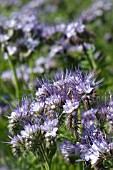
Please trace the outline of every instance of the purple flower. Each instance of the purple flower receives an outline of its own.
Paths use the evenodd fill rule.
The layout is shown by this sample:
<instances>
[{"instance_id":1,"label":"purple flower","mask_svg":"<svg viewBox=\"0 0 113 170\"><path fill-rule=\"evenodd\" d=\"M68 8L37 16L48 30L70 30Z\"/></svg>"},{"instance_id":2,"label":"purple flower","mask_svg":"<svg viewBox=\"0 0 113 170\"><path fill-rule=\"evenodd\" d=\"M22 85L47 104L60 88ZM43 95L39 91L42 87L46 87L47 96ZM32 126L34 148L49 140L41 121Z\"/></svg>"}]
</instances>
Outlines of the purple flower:
<instances>
[{"instance_id":1,"label":"purple flower","mask_svg":"<svg viewBox=\"0 0 113 170\"><path fill-rule=\"evenodd\" d=\"M12 119L17 119L28 116L29 107L30 101L31 103L30 99L27 98L22 100L21 104L19 104L16 108L11 114L12 115L8 117L11 121L11 119L14 120Z\"/></svg>"},{"instance_id":2,"label":"purple flower","mask_svg":"<svg viewBox=\"0 0 113 170\"><path fill-rule=\"evenodd\" d=\"M19 143L21 140L22 142L22 136L20 135L16 135L18 136L14 136L12 139L10 136L11 140L9 143L12 145Z\"/></svg>"},{"instance_id":3,"label":"purple flower","mask_svg":"<svg viewBox=\"0 0 113 170\"><path fill-rule=\"evenodd\" d=\"M10 39L10 36L7 34L1 34L0 32L0 43L2 43Z\"/></svg>"},{"instance_id":4,"label":"purple flower","mask_svg":"<svg viewBox=\"0 0 113 170\"><path fill-rule=\"evenodd\" d=\"M106 106L107 116L108 120L113 120L113 100L111 100Z\"/></svg>"},{"instance_id":5,"label":"purple flower","mask_svg":"<svg viewBox=\"0 0 113 170\"><path fill-rule=\"evenodd\" d=\"M75 94L81 96L81 98L80 100L85 98L86 96L90 94L98 88L100 83L102 82L102 80L95 82L96 79L95 74L96 73L92 72L88 74L83 74L83 72L79 69L74 72L75 71L68 71L67 69L66 73L62 72L55 74L54 77L53 82L49 82L49 80L46 84L46 82L41 82L43 83L42 87L39 88L37 92L36 93L37 98L40 98L40 96L46 96L55 94L56 96L56 92L63 100L63 95L65 95L64 98L65 102L69 97L71 92L73 98ZM41 84L39 85L41 86Z\"/></svg>"},{"instance_id":6,"label":"purple flower","mask_svg":"<svg viewBox=\"0 0 113 170\"><path fill-rule=\"evenodd\" d=\"M106 141L102 137L102 142L98 135L94 138L94 133L96 133L84 131L84 128L88 129L90 127L91 129L95 121L95 116L97 109L92 109L82 114L82 119L78 109L84 108L84 103L81 101L88 100L92 100L93 96L93 91L97 92L96 91L99 86L100 81L96 83L96 78L94 72L89 73L85 74L79 69L75 71L70 70L66 70L66 72L59 72L54 75L53 79L49 79L45 77L41 80L37 80L37 85L38 89L37 89L34 97L32 96L24 97L22 100L12 112L10 116L8 117L9 121L9 129L12 136L15 136L11 143L14 149L18 145L18 147L24 147L22 148L34 152L34 150L38 151L38 149L40 154L41 145L43 145L45 152L49 149L49 152L54 152L50 150L54 146L56 151L57 142L60 136L60 131L63 125L70 130L75 134L78 140L74 145L72 142L66 141L61 145L62 155L71 162L76 161L76 156L79 155L85 161L92 161L95 154L98 158L101 152L106 152L102 147L107 145ZM92 147L94 150L97 146L97 153L94 153L93 152L93 156L89 153L92 152ZM83 128L83 132L79 132L81 126ZM101 147L96 144L99 140ZM92 142L95 141L95 143Z\"/></svg>"},{"instance_id":7,"label":"purple flower","mask_svg":"<svg viewBox=\"0 0 113 170\"><path fill-rule=\"evenodd\" d=\"M21 5L21 1L19 0L14 0L16 1L10 0L0 0L0 5L3 9L4 8L15 6L20 6Z\"/></svg>"},{"instance_id":8,"label":"purple flower","mask_svg":"<svg viewBox=\"0 0 113 170\"><path fill-rule=\"evenodd\" d=\"M104 126L108 125L107 126L108 128L107 129L107 133L113 133L113 99L111 93L109 96L109 99L110 97L109 101L106 101L106 99L103 105L99 107L98 115L99 119Z\"/></svg>"},{"instance_id":9,"label":"purple flower","mask_svg":"<svg viewBox=\"0 0 113 170\"><path fill-rule=\"evenodd\" d=\"M50 97L46 98L45 103L47 108L50 107L51 109L55 109L56 107L61 105L61 97L62 96L58 95L54 94L56 95L51 95Z\"/></svg>"},{"instance_id":10,"label":"purple flower","mask_svg":"<svg viewBox=\"0 0 113 170\"><path fill-rule=\"evenodd\" d=\"M63 112L66 113L71 113L76 110L77 110L79 106L79 102L75 100L70 101L72 100L66 100L65 106L64 104L63 107Z\"/></svg>"},{"instance_id":11,"label":"purple flower","mask_svg":"<svg viewBox=\"0 0 113 170\"><path fill-rule=\"evenodd\" d=\"M78 18L84 22L87 23L89 23L96 20L96 19L101 17L103 16L105 12L110 11L112 8L112 4L111 2L107 0L108 1L104 0L99 0L101 1L94 1L94 2L91 7L90 7L81 13L81 14Z\"/></svg>"},{"instance_id":12,"label":"purple flower","mask_svg":"<svg viewBox=\"0 0 113 170\"><path fill-rule=\"evenodd\" d=\"M97 109L92 109L87 111L83 113L82 114L82 123L84 127L89 128L91 127L89 126L92 126L96 120L96 115Z\"/></svg>"},{"instance_id":13,"label":"purple flower","mask_svg":"<svg viewBox=\"0 0 113 170\"><path fill-rule=\"evenodd\" d=\"M81 93L87 94L91 93L94 89L98 88L98 86L100 83L101 82L96 82L95 84L96 76L95 78L95 73L93 72L90 73L83 76L82 77L80 73L78 73L78 76L80 74L80 77L78 77L79 81L76 86L76 89L79 94L83 94Z\"/></svg>"},{"instance_id":14,"label":"purple flower","mask_svg":"<svg viewBox=\"0 0 113 170\"><path fill-rule=\"evenodd\" d=\"M44 123L45 124L40 126L42 130L46 133L45 136L46 137L56 137L57 136L58 126L57 128L58 123L58 119L49 120L51 119L47 120L45 120Z\"/></svg>"},{"instance_id":15,"label":"purple flower","mask_svg":"<svg viewBox=\"0 0 113 170\"><path fill-rule=\"evenodd\" d=\"M80 153L81 158L85 161L90 161L92 166L93 165L99 160L101 154L107 154L110 150L109 144L107 140L103 135L101 131L97 128L95 128L97 127L93 125L89 127L91 128L89 129L84 129L83 132L82 137L79 143Z\"/></svg>"},{"instance_id":16,"label":"purple flower","mask_svg":"<svg viewBox=\"0 0 113 170\"><path fill-rule=\"evenodd\" d=\"M30 110L33 114L34 112L41 113L43 111L44 107L44 102L34 101L33 101L30 106Z\"/></svg>"},{"instance_id":17,"label":"purple flower","mask_svg":"<svg viewBox=\"0 0 113 170\"><path fill-rule=\"evenodd\" d=\"M76 35L78 33L80 33L84 32L85 28L85 25L80 22L75 22L68 24L65 32L65 33L67 37L68 38L69 38Z\"/></svg>"},{"instance_id":18,"label":"purple flower","mask_svg":"<svg viewBox=\"0 0 113 170\"><path fill-rule=\"evenodd\" d=\"M72 142L68 140L64 140L60 145L61 152L65 159L70 162L74 159L71 158L75 158L79 153L79 148L77 144L75 144ZM74 160L75 162L75 159Z\"/></svg>"},{"instance_id":19,"label":"purple flower","mask_svg":"<svg viewBox=\"0 0 113 170\"><path fill-rule=\"evenodd\" d=\"M23 128L25 129L20 132L20 133L23 139L24 138L32 138L33 137L33 133L34 134L38 131L39 127L38 124L31 125L29 124L27 125Z\"/></svg>"}]
</instances>

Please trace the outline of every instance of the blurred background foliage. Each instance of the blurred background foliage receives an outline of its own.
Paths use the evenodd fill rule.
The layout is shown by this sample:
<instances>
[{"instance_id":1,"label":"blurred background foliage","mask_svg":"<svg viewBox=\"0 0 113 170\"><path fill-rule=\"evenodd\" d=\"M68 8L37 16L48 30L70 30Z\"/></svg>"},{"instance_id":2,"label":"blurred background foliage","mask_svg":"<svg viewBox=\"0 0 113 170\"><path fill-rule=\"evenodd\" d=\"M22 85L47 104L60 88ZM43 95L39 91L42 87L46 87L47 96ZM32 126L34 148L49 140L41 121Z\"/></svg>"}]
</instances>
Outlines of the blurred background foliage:
<instances>
[{"instance_id":1,"label":"blurred background foliage","mask_svg":"<svg viewBox=\"0 0 113 170\"><path fill-rule=\"evenodd\" d=\"M63 69L68 68L73 68L79 66L88 71L94 69L97 73L99 79L104 77L105 79L99 91L100 95L101 93L105 94L109 91L113 92L113 7L109 12L105 13L103 17L93 22L86 23L86 28L91 31L94 36L90 41L91 43L95 45L96 49L95 51L89 51L85 54L78 53L72 52L72 54L67 54L72 57L65 56L65 52L62 56L65 60L59 57L57 59L58 67L54 69L51 69L51 72L47 72L48 76L52 75L54 71ZM36 170L41 169L35 157L30 153L18 159L13 156L11 150L10 145L5 142L9 141L8 135L9 135L7 127L8 122L7 117L10 112L12 108L12 102L15 106L16 100L14 83L9 81L5 81L0 77L0 170L2 170L2 168L12 170ZM38 20L47 24L59 24L63 22L68 23L76 20L79 15L85 10L91 6L94 1L92 0L51 0L46 4L57 5L58 9L53 12L46 13L42 10ZM72 165L66 164L61 156L59 151L54 157L53 161L52 166L54 170L83 170L82 164L78 164ZM31 73L31 79L32 83L29 88L27 83L21 80L19 81L20 99L24 95L31 93L35 93L33 91L33 81L37 76L42 77L45 73L40 74L35 74ZM48 50L48 46L42 45L44 47L35 50L31 58L27 58L29 59L21 62L21 63L26 65L32 67L35 60L40 56L46 56ZM21 8L25 4L29 2L28 0L21 0L21 4L19 6L15 6L11 5L6 7L0 4L0 15L10 16L11 13ZM8 61L4 60L3 52L0 50L0 76L5 70L9 69L9 65ZM13 61L14 68L16 68L20 65L20 61ZM100 57L95 60L94 56L97 51L100 52ZM10 106L8 110L2 112L2 108L6 105ZM95 67L96 68L92 68L90 61L94 61ZM4 3L4 1L0 1L0 3Z\"/></svg>"}]
</instances>

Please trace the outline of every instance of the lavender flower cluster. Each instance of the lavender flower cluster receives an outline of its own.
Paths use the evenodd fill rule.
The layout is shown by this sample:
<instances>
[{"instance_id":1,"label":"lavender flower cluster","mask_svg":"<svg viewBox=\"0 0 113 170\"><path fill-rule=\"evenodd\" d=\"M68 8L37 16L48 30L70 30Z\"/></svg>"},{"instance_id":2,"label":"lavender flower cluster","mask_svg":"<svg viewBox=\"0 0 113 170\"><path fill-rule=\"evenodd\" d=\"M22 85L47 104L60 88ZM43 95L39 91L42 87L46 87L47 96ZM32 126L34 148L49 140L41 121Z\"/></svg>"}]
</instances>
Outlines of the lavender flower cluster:
<instances>
[{"instance_id":1,"label":"lavender flower cluster","mask_svg":"<svg viewBox=\"0 0 113 170\"><path fill-rule=\"evenodd\" d=\"M12 15L8 18L4 19L3 20L1 15L1 26L0 41L2 45L2 48L4 52L5 58L7 58L7 53L11 56L15 55L21 57L26 57L30 55L35 48L39 43L38 39L35 38L35 35L32 34L33 29L35 28L38 23L39 25L38 16L38 8L41 8L46 1L46 0L37 1L35 0L28 3L28 4L20 8L21 9L17 11L12 13ZM15 40L15 36L16 34L16 38Z\"/></svg>"},{"instance_id":2,"label":"lavender flower cluster","mask_svg":"<svg viewBox=\"0 0 113 170\"><path fill-rule=\"evenodd\" d=\"M101 1L96 0L92 5L92 6L88 8L89 9L83 11L78 18L79 19L83 21L83 23L90 23L94 21L99 18L104 17L105 12L107 12L111 10L112 9L112 5L111 1L105 0L99 0Z\"/></svg>"},{"instance_id":3,"label":"lavender flower cluster","mask_svg":"<svg viewBox=\"0 0 113 170\"><path fill-rule=\"evenodd\" d=\"M48 45L49 49L50 47L50 51L46 58L51 58L51 54L54 58L55 57L57 53L63 54L62 53L64 50L66 54L67 53L71 51L78 51L82 53L84 52L85 45L83 44L88 43L90 44L89 39L95 36L88 30L86 29L84 24L81 23L83 22L74 22L67 24L60 24L48 25L43 23L38 19L37 12L34 11L36 10L30 10L25 8L21 10L14 13L11 18L8 19L1 16L1 29L0 38L1 46L4 53L4 58L6 59L9 57L6 55L10 55L14 60L15 58L15 54L20 59L32 56L32 53L41 46L43 47L44 44ZM59 39L59 34L61 35ZM15 36L16 34L16 39L14 38Z\"/></svg>"},{"instance_id":4,"label":"lavender flower cluster","mask_svg":"<svg viewBox=\"0 0 113 170\"><path fill-rule=\"evenodd\" d=\"M105 101L104 104L96 105L97 106L83 112L81 112L81 115L80 132L78 140L75 141L77 142L73 142L69 140L65 140L60 144L61 152L62 154L67 161L70 162L74 159L74 162L77 162L77 156L81 157L80 158L80 161L84 161L86 165L86 167L89 166L95 169L101 170L108 169L113 166L112 164L113 158L113 142L112 138L113 132L113 99L110 93L110 98L109 102Z\"/></svg>"},{"instance_id":5,"label":"lavender flower cluster","mask_svg":"<svg viewBox=\"0 0 113 170\"><path fill-rule=\"evenodd\" d=\"M19 0L14 0L16 1L10 0L0 0L0 8L6 8L14 6L20 6L21 5L21 1Z\"/></svg>"},{"instance_id":6,"label":"lavender flower cluster","mask_svg":"<svg viewBox=\"0 0 113 170\"><path fill-rule=\"evenodd\" d=\"M66 63L70 60L72 62L78 62L79 59L83 60L81 62L85 60L86 62L87 57L85 56L90 49L93 49L93 52L95 52L94 59L97 63L99 56L103 60L102 56L95 50L97 50L93 41L95 37L95 33L88 29L86 24L98 17L99 10L101 14L100 17L102 17L106 12L111 10L112 6L109 0L106 4L103 1L95 2L93 6L87 10L81 15L75 21L67 23L59 23L47 24L41 21L40 17L43 10L45 14L53 12L59 8L58 4L54 2L52 6L48 0L33 0L24 5L14 12L8 17L0 15L0 45L2 49L5 59L8 59L8 55L9 56L16 61L22 61L29 57L32 57L36 50L43 51L46 46L47 48L47 53L45 57L43 54L39 54L38 58L35 63L32 71L34 75L46 72L48 72L53 69L57 69L59 65L59 58ZM16 71L18 78L23 80L29 84L31 69L25 65L17 67ZM10 79L13 83L12 71L8 70L1 75L2 79L6 81ZM47 10L51 5L53 10ZM90 21L87 16L87 15L92 18ZM87 22L85 18L88 18ZM24 70L26 69L26 75Z\"/></svg>"},{"instance_id":7,"label":"lavender flower cluster","mask_svg":"<svg viewBox=\"0 0 113 170\"><path fill-rule=\"evenodd\" d=\"M96 2L96 6L95 3L92 8L83 12L83 15L80 15L77 20L68 24L62 23L64 24L58 24L48 25L44 23L39 19L42 12L43 11L46 13L51 12L55 12L53 11L58 9L57 5L52 6L51 8L55 10L50 10L48 11L45 7L49 2L46 0L34 0L30 2L29 2L22 7L17 11L13 12L10 17L0 16L0 42L2 49L4 53L4 58L7 59L9 54L14 60L16 58L14 57L21 59L31 56L35 49L40 49L41 45L43 49L43 45L45 44L49 46L49 51L50 51L47 56L48 60L50 60L57 55L55 54L62 54L64 51L67 55L71 52L76 52L85 53L88 47L92 45L90 41L90 39L94 37L93 33L87 29L85 25L83 24L86 17L88 20L94 20L98 15L103 16L105 12L111 10L111 3L107 1L107 3L105 6L103 1ZM88 16L89 16L94 19L88 19ZM101 14L102 15L99 15L99 10ZM59 39L59 35L60 33L60 37Z\"/></svg>"},{"instance_id":8,"label":"lavender flower cluster","mask_svg":"<svg viewBox=\"0 0 113 170\"><path fill-rule=\"evenodd\" d=\"M95 48L93 44L89 43L89 39L94 36L91 32L87 30L84 24L81 23L83 22L72 22L68 24L62 24L54 26L47 26L45 27L44 25L40 24L35 28L36 33L39 39L38 40L38 44L36 45L41 45L42 42L40 41L46 41L46 46L48 42L47 41L52 39L52 35L55 35L61 33L62 35L60 39L56 41L54 45L51 45L50 50L46 57L40 57L35 61L34 66L32 71L34 74L48 72L52 69L54 69L58 67L58 63L56 57L60 56L60 59L62 56L62 60L65 60L66 55L67 55L73 52L76 52L81 54L86 52L87 51L92 48L95 50ZM15 45L17 44L14 41L14 46L7 45L11 42L7 39L10 39L8 35L6 37L5 35L1 38L5 38L5 42L6 41L8 40L8 44L7 42L2 44L2 48L4 48L4 55L5 59L8 59L8 55L13 57L13 54L17 55L24 56L24 54L20 52L20 54L18 51ZM31 72L31 69L25 65L21 65L21 66L16 68L17 76L18 78L23 80L23 78L25 82L29 83L30 76L29 76ZM13 78L11 70L10 70L3 72L1 76L3 80L11 80L13 83ZM27 41L23 40L25 41L21 41L20 43L21 47L23 42L25 43ZM29 42L32 41L30 37L29 41L30 40ZM25 28L25 26L23 27L22 25L22 29ZM24 71L26 68L26 74ZM2 18L4 23L5 20ZM34 47L32 51L33 53L34 49ZM28 28L28 24L26 27L27 28ZM18 28L17 31L20 31ZM31 50L30 53L28 54L31 54ZM24 50L26 49L25 47ZM29 53L24 53L27 54Z\"/></svg>"},{"instance_id":9,"label":"lavender flower cluster","mask_svg":"<svg viewBox=\"0 0 113 170\"><path fill-rule=\"evenodd\" d=\"M40 158L43 157L43 162L51 156L51 160L57 148L56 146L59 140L60 135L60 129L64 123L69 131L76 134L75 140L79 139L77 145L79 145L77 153L82 153L82 146L84 150L85 143L84 135L81 139L80 128L80 119L79 110L83 107L84 109L91 109L88 111L82 115L81 121L81 125L86 126L86 129L93 126L93 123L96 116L97 111L92 109L95 102L96 96L96 92L102 80L96 82L96 76L94 72L87 73L83 73L79 68L74 71L70 70L70 71L66 70L66 72L59 72L55 73L54 78L50 80L50 79L46 78L41 80L36 79L35 84L36 89L35 97L30 96L30 97L25 98L25 96L22 100L8 117L9 121L9 129L11 141L9 142L12 146L13 154L20 156L23 150L27 151L31 151ZM77 144L71 144L71 141L67 141L61 144L62 154L67 158L71 157L70 152L76 155L75 150ZM87 159L83 158L84 161L89 161L90 159L90 155ZM85 157L84 154L90 154L83 151L83 157L81 158ZM98 140L98 136L94 138ZM83 130L84 134L86 132ZM89 148L87 144L85 145ZM79 150L81 146L81 151ZM68 145L69 147L65 146ZM88 140L85 141L88 142Z\"/></svg>"}]
</instances>

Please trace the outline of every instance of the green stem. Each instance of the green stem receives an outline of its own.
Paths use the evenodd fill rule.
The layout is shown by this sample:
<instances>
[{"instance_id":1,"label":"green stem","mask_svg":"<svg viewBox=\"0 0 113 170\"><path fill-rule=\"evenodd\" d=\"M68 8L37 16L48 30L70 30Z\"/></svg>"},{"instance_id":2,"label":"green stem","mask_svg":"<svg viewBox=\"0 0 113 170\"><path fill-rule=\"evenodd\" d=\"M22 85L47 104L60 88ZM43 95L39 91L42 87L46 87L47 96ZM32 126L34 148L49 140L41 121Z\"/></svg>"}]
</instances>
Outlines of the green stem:
<instances>
[{"instance_id":1,"label":"green stem","mask_svg":"<svg viewBox=\"0 0 113 170\"><path fill-rule=\"evenodd\" d=\"M35 151L35 155L39 161L40 162L41 170L50 170L50 166L51 167L48 160L47 156L43 147L41 143L39 147L38 145L38 149L39 150Z\"/></svg>"},{"instance_id":2,"label":"green stem","mask_svg":"<svg viewBox=\"0 0 113 170\"><path fill-rule=\"evenodd\" d=\"M80 164L79 162L79 168L80 170L84 169L84 166L82 161Z\"/></svg>"},{"instance_id":3,"label":"green stem","mask_svg":"<svg viewBox=\"0 0 113 170\"><path fill-rule=\"evenodd\" d=\"M96 64L92 50L91 48L87 53L87 57L92 69L96 70L97 68Z\"/></svg>"},{"instance_id":4,"label":"green stem","mask_svg":"<svg viewBox=\"0 0 113 170\"><path fill-rule=\"evenodd\" d=\"M50 170L50 167L46 161L45 164L44 162L45 168L46 170Z\"/></svg>"},{"instance_id":5,"label":"green stem","mask_svg":"<svg viewBox=\"0 0 113 170\"><path fill-rule=\"evenodd\" d=\"M40 145L41 147L41 151L42 149L43 156L45 160L45 164L44 162L45 168L46 170L50 170L51 168L50 169L51 165L51 162L49 162L47 155L45 152L45 151L42 145Z\"/></svg>"},{"instance_id":6,"label":"green stem","mask_svg":"<svg viewBox=\"0 0 113 170\"><path fill-rule=\"evenodd\" d=\"M16 96L19 100L20 95L19 92L19 87L18 80L15 68L9 55L8 58L9 64L13 74L14 78L14 83Z\"/></svg>"},{"instance_id":7,"label":"green stem","mask_svg":"<svg viewBox=\"0 0 113 170\"><path fill-rule=\"evenodd\" d=\"M36 158L39 160L40 164L41 170L45 170L45 168L42 161L42 158L40 158L40 151L38 152L37 150L35 153Z\"/></svg>"},{"instance_id":8,"label":"green stem","mask_svg":"<svg viewBox=\"0 0 113 170\"><path fill-rule=\"evenodd\" d=\"M29 64L31 72L30 73L30 81L31 87L33 90L33 63L31 59L29 59Z\"/></svg>"}]
</instances>

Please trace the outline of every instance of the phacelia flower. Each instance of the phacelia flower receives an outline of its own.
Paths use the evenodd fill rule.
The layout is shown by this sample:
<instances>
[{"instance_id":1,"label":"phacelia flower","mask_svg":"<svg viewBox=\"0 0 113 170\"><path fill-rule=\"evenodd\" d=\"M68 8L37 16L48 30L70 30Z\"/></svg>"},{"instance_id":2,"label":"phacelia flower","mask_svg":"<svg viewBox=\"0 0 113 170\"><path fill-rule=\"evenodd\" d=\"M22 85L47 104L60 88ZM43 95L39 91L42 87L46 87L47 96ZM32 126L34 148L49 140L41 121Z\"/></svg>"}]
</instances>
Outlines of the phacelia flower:
<instances>
[{"instance_id":1,"label":"phacelia flower","mask_svg":"<svg viewBox=\"0 0 113 170\"><path fill-rule=\"evenodd\" d=\"M45 124L40 126L42 130L46 133L45 136L46 137L56 137L58 129L57 125L58 123L58 119L55 119L51 120L47 120L43 123Z\"/></svg>"},{"instance_id":2,"label":"phacelia flower","mask_svg":"<svg viewBox=\"0 0 113 170\"><path fill-rule=\"evenodd\" d=\"M83 113L82 114L82 123L84 127L88 128L89 126L89 129L91 125L92 126L96 120L96 115L97 109L92 109L87 111Z\"/></svg>"},{"instance_id":3,"label":"phacelia flower","mask_svg":"<svg viewBox=\"0 0 113 170\"><path fill-rule=\"evenodd\" d=\"M60 145L61 152L64 157L67 161L72 163L73 162L73 158L75 158L79 153L79 146L78 148L77 144L75 144L72 142L68 140L64 140Z\"/></svg>"},{"instance_id":4,"label":"phacelia flower","mask_svg":"<svg viewBox=\"0 0 113 170\"><path fill-rule=\"evenodd\" d=\"M66 141L61 145L62 152L66 159L73 162L73 161L78 154L80 155L82 160L87 161L92 161L92 157L88 156L92 146L96 148L95 143L90 144L93 138L103 144L104 138L102 140L95 137L91 134L89 137L90 141L86 140L86 136L84 136L79 130L80 124L81 122L81 128L85 128L91 127L95 123L96 115L96 109L92 109L80 115L80 109L84 107L84 100L93 100L94 97L92 92L97 90L101 81L96 82L96 78L94 72L84 74L80 69L74 71L70 70L70 71L66 70L66 72L61 72L55 73L53 79L49 79L46 77L41 80L37 79L36 82L37 82L36 87L37 88L34 96L30 95L27 97L22 98L22 102L18 102L17 106L8 117L9 121L9 126L10 135L12 139L10 143L12 147L14 154L19 155L19 148L22 148L28 151L32 151L35 155L37 152L40 158L42 154L41 151L43 147L45 151L48 156L48 150L53 156L56 149L57 143L59 138L62 125L71 131L72 134L73 132L78 140L74 145L72 142ZM102 148L97 150L99 156L101 151L103 154ZM87 148L87 152L82 151L82 147ZM107 145L105 140L104 145Z\"/></svg>"}]
</instances>

